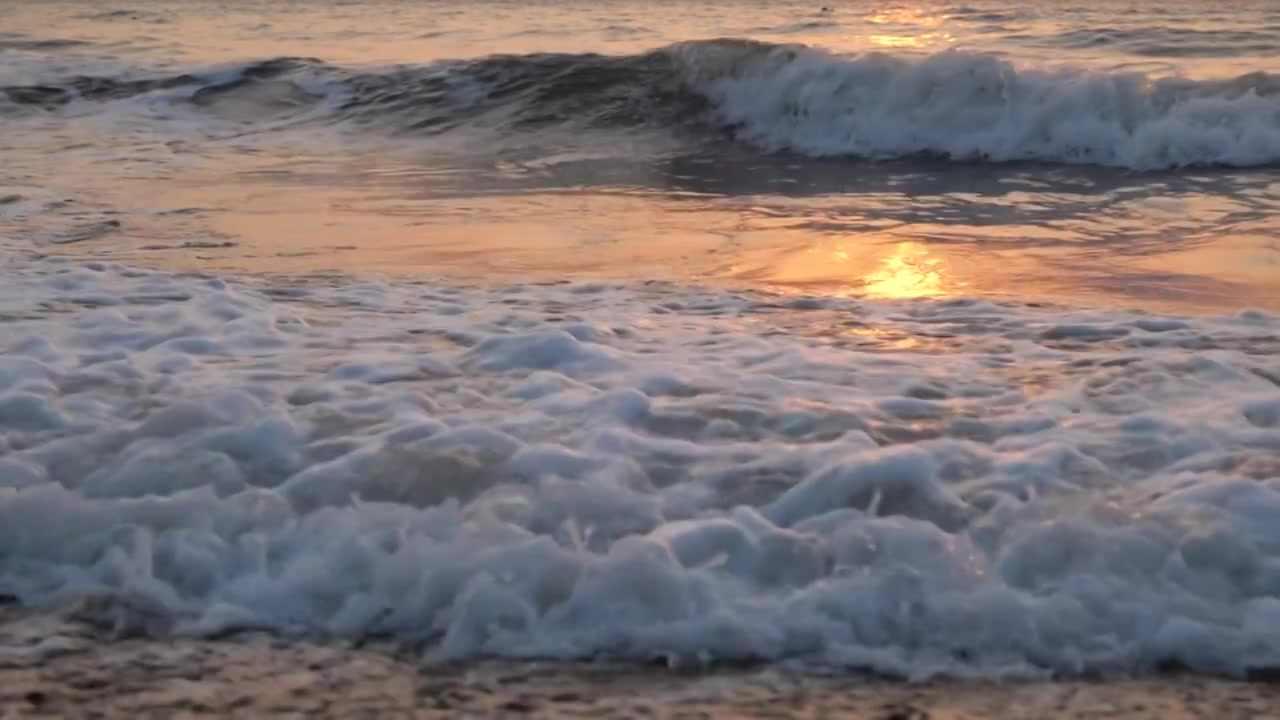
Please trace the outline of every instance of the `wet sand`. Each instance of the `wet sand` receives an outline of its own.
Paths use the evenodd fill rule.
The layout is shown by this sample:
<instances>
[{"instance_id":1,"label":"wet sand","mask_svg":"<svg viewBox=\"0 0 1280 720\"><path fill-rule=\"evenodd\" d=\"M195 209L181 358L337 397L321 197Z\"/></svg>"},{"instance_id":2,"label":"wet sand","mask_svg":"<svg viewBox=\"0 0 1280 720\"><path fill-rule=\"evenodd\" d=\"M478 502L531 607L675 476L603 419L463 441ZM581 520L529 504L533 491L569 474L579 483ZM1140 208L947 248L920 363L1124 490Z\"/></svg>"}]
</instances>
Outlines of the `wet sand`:
<instances>
[{"instance_id":1,"label":"wet sand","mask_svg":"<svg viewBox=\"0 0 1280 720\"><path fill-rule=\"evenodd\" d=\"M0 718L462 718L521 717L560 718L849 718L871 720L976 720L980 718L1165 719L1172 720L1280 717L1280 685L1184 676L1100 681L1002 683L946 681L912 684L852 674L830 677L798 675L773 668L684 674L660 669L578 664L473 663L455 667L428 666L395 649L292 641L256 633L218 640L113 638L85 623L10 607L0 610Z\"/></svg>"}]
</instances>

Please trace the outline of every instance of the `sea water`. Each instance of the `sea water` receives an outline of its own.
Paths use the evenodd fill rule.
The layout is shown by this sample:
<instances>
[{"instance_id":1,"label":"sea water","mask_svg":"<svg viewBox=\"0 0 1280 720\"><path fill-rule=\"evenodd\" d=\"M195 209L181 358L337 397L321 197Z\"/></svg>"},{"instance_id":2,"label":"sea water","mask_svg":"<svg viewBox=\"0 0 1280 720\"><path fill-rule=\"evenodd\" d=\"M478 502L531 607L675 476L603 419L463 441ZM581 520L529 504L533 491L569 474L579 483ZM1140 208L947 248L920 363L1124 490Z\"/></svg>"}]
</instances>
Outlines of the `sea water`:
<instances>
[{"instance_id":1,"label":"sea water","mask_svg":"<svg viewBox=\"0 0 1280 720\"><path fill-rule=\"evenodd\" d=\"M34 607L84 606L121 630L202 636L249 628L326 638L391 637L420 648L424 658L605 658L685 664L758 661L866 668L902 676L1125 673L1175 665L1233 675L1280 662L1280 8L1260 1L891 3L705 2L80 2L0 2L0 552L0 590Z\"/></svg>"}]
</instances>

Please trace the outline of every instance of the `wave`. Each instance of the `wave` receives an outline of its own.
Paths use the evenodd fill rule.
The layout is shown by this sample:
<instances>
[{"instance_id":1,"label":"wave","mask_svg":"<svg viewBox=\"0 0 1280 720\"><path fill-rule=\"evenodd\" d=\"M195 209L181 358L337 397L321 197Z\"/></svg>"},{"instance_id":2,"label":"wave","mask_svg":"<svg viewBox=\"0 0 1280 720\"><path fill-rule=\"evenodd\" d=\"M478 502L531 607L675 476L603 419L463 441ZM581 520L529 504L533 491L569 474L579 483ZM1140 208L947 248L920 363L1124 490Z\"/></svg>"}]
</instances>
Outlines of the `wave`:
<instances>
[{"instance_id":1,"label":"wave","mask_svg":"<svg viewBox=\"0 0 1280 720\"><path fill-rule=\"evenodd\" d=\"M1116 48L1135 56L1184 58L1195 57L1237 57L1273 54L1278 40L1274 30L1236 30L1179 28L1173 27L1100 27L1084 29L1073 29L1045 36L1029 35L1011 35L1005 39L1037 46L1077 49L1092 48Z\"/></svg>"},{"instance_id":2,"label":"wave","mask_svg":"<svg viewBox=\"0 0 1280 720\"><path fill-rule=\"evenodd\" d=\"M56 51L90 45L88 41L74 39L58 38L36 39L27 37L23 34L0 32L0 52L11 50L20 51Z\"/></svg>"},{"instance_id":3,"label":"wave","mask_svg":"<svg viewBox=\"0 0 1280 720\"><path fill-rule=\"evenodd\" d=\"M639 55L555 54L507 55L359 72L308 59L278 58L210 71L142 79L76 77L53 83L0 88L11 104L52 110L77 101L108 101L147 95L209 108L252 87L258 100L271 100L258 86L270 82L282 93L303 93L324 109L320 119L405 133L442 133L480 125L513 132L549 127L589 128L642 127L731 137L766 152L882 160L927 156L962 162L1025 162L1091 164L1143 170L1212 166L1252 167L1280 164L1280 75L1260 71L1225 80L1157 78L1140 73L1028 68L994 55L954 51L925 56L874 53L845 58L803 45L720 39L680 43Z\"/></svg>"},{"instance_id":4,"label":"wave","mask_svg":"<svg viewBox=\"0 0 1280 720\"><path fill-rule=\"evenodd\" d=\"M922 57L874 54L848 59L806 48L801 50L770 49L753 55L728 73L711 73L695 80L694 87L710 100L722 125L733 128L735 136L763 149L809 155L889 159L925 155L960 161L1019 161L1092 164L1147 170L1195 166L1259 166L1280 163L1280 75L1258 72L1227 80L1156 79L1140 73L1111 73L1066 69L1025 69L997 56L953 51Z\"/></svg>"},{"instance_id":5,"label":"wave","mask_svg":"<svg viewBox=\"0 0 1280 720\"><path fill-rule=\"evenodd\" d=\"M212 636L247 629L355 640L390 638L432 660L601 658L679 664L798 661L914 677L1134 673L1172 667L1243 677L1280 668L1280 527L1280 401L1275 366L1280 318L1260 312L1201 319L998 304L976 300L884 301L735 293L660 284L464 287L441 283L241 281L1 254L0 312L13 319L0 342L0 591L36 608L69 609L123 633ZM803 331L852 319L876 333L830 345Z\"/></svg>"},{"instance_id":6,"label":"wave","mask_svg":"<svg viewBox=\"0 0 1280 720\"><path fill-rule=\"evenodd\" d=\"M51 109L77 100L102 101L129 99L150 93L178 88L190 88L193 92L186 98L196 102L203 95L245 86L253 82L283 76L312 62L287 57L237 65L224 72L189 73L147 78L77 76L48 83L8 86L0 89L10 102L20 105L31 105Z\"/></svg>"}]
</instances>

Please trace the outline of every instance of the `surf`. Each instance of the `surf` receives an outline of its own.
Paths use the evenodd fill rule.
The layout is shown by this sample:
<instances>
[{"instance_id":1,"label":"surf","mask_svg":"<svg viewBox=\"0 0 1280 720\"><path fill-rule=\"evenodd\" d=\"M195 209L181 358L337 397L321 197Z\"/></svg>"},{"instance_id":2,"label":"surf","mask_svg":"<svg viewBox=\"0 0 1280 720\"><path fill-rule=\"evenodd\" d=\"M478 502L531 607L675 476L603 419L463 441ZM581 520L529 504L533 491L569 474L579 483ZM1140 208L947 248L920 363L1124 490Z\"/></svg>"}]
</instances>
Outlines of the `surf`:
<instances>
[{"instance_id":1,"label":"surf","mask_svg":"<svg viewBox=\"0 0 1280 720\"><path fill-rule=\"evenodd\" d=\"M1280 164L1280 75L1259 71L1228 79L1197 79L1026 65L992 54L948 51L925 56L874 52L844 57L812 47L729 38L678 43L636 55L553 53L495 56L377 69L337 67L315 59L279 58L155 77L73 77L0 88L10 107L51 112L83 102L163 103L216 113L220 103L240 102L237 118L252 120L252 103L258 103L265 119L290 110L312 122L410 137L484 127L512 135L551 128L595 132L642 128L706 139L728 138L764 153L877 161L924 157L959 162L1082 164L1146 171L1201 167L1259 167Z\"/></svg>"}]
</instances>

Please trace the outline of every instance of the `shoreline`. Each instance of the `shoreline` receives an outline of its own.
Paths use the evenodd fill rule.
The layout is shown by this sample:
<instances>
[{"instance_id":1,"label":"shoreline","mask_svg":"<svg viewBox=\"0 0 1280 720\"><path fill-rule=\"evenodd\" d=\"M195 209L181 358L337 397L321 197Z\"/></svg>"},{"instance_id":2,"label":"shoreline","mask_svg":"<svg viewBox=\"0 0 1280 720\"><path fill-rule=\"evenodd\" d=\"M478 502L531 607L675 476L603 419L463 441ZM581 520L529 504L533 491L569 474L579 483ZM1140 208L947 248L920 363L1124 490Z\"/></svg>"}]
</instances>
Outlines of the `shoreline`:
<instances>
[{"instance_id":1,"label":"shoreline","mask_svg":"<svg viewBox=\"0 0 1280 720\"><path fill-rule=\"evenodd\" d=\"M61 616L9 606L0 611L0 718L225 718L240 717L443 718L447 717L792 718L844 717L865 720L1073 719L1144 718L1229 720L1280 716L1280 684L1177 674L1112 680L1019 681L947 680L912 683L859 674L803 674L776 667L679 672L647 667L581 663L474 662L451 666L424 665L409 657L373 646L288 640L258 632L219 639L110 639L87 624Z\"/></svg>"}]
</instances>

